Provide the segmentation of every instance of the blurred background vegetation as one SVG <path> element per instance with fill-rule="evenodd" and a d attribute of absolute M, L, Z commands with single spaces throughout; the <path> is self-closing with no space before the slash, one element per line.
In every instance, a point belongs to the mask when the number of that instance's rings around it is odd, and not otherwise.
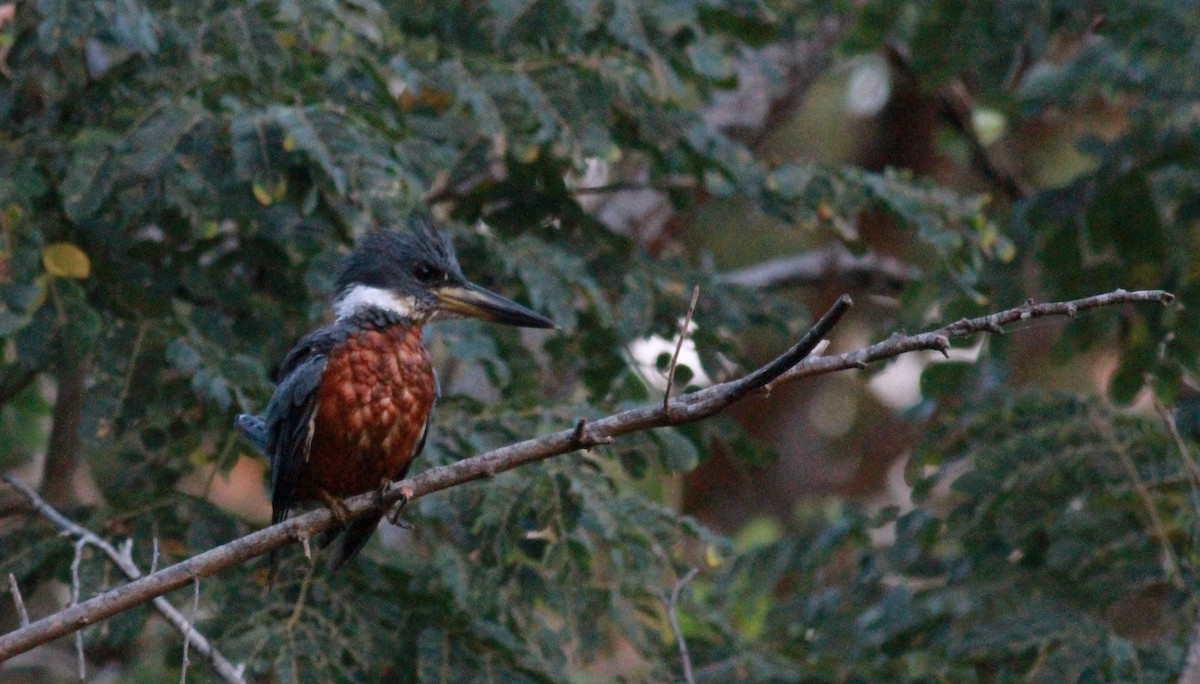
<path fill-rule="evenodd" d="M 1200 12 L 1186 2 L 871 0 L 512 0 L 384 3 L 371 0 L 16 0 L 0 7 L 0 469 L 37 485 L 48 500 L 107 539 L 128 540 L 144 569 L 156 538 L 162 566 L 239 537 L 268 520 L 262 461 L 232 433 L 232 416 L 266 404 L 276 364 L 297 337 L 324 319 L 338 262 L 357 236 L 427 207 L 448 224 L 468 276 L 551 315 L 562 329 L 547 333 L 443 322 L 427 334 L 445 390 L 419 470 L 661 397 L 663 359 L 696 284 L 702 289 L 682 380 L 728 379 L 779 351 L 842 291 L 860 303 L 832 340 L 835 351 L 1022 303 L 1147 287 L 1176 292 L 1177 306 L 1097 311 L 1068 322 L 1040 322 L 958 349 L 950 363 L 917 355 L 868 371 L 794 383 L 705 424 L 644 434 L 421 499 L 352 566 L 332 576 L 288 548 L 282 580 L 268 592 L 261 561 L 203 581 L 197 626 L 254 681 L 667 681 L 683 677 L 665 598 L 690 568 L 700 569 L 676 606 L 698 682 L 1160 682 L 1179 678 L 1197 606 L 1200 402 L 1195 384 L 1200 348 Z M 0 574 L 13 573 L 36 619 L 68 601 L 72 544 L 0 489 Z M 182 640 L 145 606 L 84 631 L 89 674 L 96 681 L 162 681 L 178 678 Z M 5 682 L 72 680 L 76 665 L 69 639 L 0 665 Z M 81 568 L 84 597 L 120 581 L 104 558 L 86 553 Z M 5 594 L 0 630 L 18 625 Z M 213 678 L 199 662 L 187 672 L 194 682 Z"/>

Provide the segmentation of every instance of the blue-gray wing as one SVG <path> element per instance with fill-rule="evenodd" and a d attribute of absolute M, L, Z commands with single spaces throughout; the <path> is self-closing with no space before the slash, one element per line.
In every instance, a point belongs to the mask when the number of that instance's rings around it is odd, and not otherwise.
<path fill-rule="evenodd" d="M 277 523 L 286 519 L 294 498 L 298 476 L 309 455 L 314 429 L 318 388 L 327 363 L 327 355 L 308 348 L 310 352 L 297 359 L 290 355 L 282 377 L 268 405 L 266 413 L 266 451 L 271 467 L 272 509 L 272 523 Z"/>

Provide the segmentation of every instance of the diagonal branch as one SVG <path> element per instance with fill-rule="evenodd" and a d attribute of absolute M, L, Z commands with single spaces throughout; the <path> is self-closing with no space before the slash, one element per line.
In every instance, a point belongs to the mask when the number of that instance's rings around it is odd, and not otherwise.
<path fill-rule="evenodd" d="M 584 429 L 572 428 L 497 449 L 475 457 L 429 470 L 393 485 L 381 498 L 378 493 L 365 494 L 345 500 L 345 513 L 350 519 L 390 507 L 405 497 L 413 499 L 460 484 L 489 477 L 522 465 L 608 442 L 613 437 L 652 428 L 684 424 L 712 416 L 765 385 L 801 360 L 827 335 L 851 306 L 851 299 L 844 295 L 797 343 L 772 362 L 739 379 L 717 385 L 674 399 L 667 410 L 660 404 L 625 411 L 587 424 Z M 328 507 L 323 507 L 242 537 L 79 604 L 0 637 L 0 662 L 48 641 L 137 606 L 190 583 L 196 577 L 206 577 L 293 542 L 315 537 L 319 532 L 341 524 Z"/>
<path fill-rule="evenodd" d="M 432 469 L 392 485 L 381 498 L 375 491 L 345 500 L 346 512 L 353 518 L 394 505 L 403 498 L 411 499 L 500 473 L 526 464 L 612 441 L 613 437 L 654 428 L 690 423 L 715 415 L 748 395 L 777 382 L 853 368 L 918 349 L 947 349 L 948 338 L 1001 330 L 1004 325 L 1037 317 L 1055 315 L 1067 316 L 1096 307 L 1132 303 L 1170 303 L 1174 296 L 1161 290 L 1132 292 L 1119 291 L 1069 302 L 1026 305 L 976 319 L 966 319 L 918 336 L 897 335 L 882 343 L 850 353 L 801 361 L 819 344 L 851 306 L 850 297 L 844 296 L 793 346 L 773 361 L 739 379 L 714 385 L 673 399 L 665 409 L 660 403 L 622 412 L 534 439 L 512 444 L 465 460 Z M 237 539 L 16 630 L 0 637 L 0 662 L 56 638 L 139 605 L 192 582 L 194 578 L 209 576 L 290 543 L 307 539 L 340 523 L 328 508 L 323 507 Z"/>
<path fill-rule="evenodd" d="M 131 581 L 144 577 L 132 560 L 129 546 L 122 552 L 94 533 L 69 519 L 54 508 L 26 484 L 14 478 L 3 476 L 3 480 L 26 497 L 35 511 L 76 539 L 77 549 L 76 560 L 83 545 L 90 545 L 101 550 L 112 560 Z M 153 598 L 153 605 L 168 622 L 187 639 L 190 643 L 213 667 L 223 680 L 232 684 L 244 684 L 240 666 L 235 667 L 219 652 L 205 636 L 197 632 L 189 620 L 163 597 L 159 596 Z M 78 592 L 77 565 L 73 573 L 73 591 Z M 74 630 L 80 629 L 95 620 L 79 620 Z M 29 624 L 26 616 L 24 624 Z M 7 657 L 0 657 L 2 662 Z"/>

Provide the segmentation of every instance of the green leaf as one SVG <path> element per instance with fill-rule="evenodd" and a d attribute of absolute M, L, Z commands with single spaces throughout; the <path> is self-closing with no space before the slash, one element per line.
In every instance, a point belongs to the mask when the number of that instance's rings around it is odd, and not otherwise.
<path fill-rule="evenodd" d="M 943 399 L 950 398 L 960 395 L 963 390 L 968 379 L 977 366 L 973 363 L 956 361 L 934 361 L 921 373 L 920 382 L 920 389 L 922 396 L 932 399 Z"/>
<path fill-rule="evenodd" d="M 107 131 L 90 128 L 77 136 L 71 145 L 73 153 L 66 176 L 62 181 L 61 190 L 64 211 L 69 219 L 78 223 L 89 219 L 97 212 L 112 190 L 116 180 L 117 165 L 113 152 L 114 135 Z"/>
<path fill-rule="evenodd" d="M 125 143 L 127 148 L 121 158 L 123 166 L 136 174 L 147 175 L 159 172 L 162 165 L 176 150 L 182 138 L 207 116 L 196 102 L 185 99 L 180 101 L 161 103 L 154 116 L 130 133 Z"/>
<path fill-rule="evenodd" d="M 273 106 L 268 111 L 268 116 L 282 128 L 286 135 L 290 137 L 296 149 L 308 155 L 324 171 L 338 193 L 344 195 L 348 189 L 347 175 L 335 159 L 334 144 L 330 139 L 330 129 L 340 125 L 336 117 L 327 112 L 311 107 L 291 107 Z"/>

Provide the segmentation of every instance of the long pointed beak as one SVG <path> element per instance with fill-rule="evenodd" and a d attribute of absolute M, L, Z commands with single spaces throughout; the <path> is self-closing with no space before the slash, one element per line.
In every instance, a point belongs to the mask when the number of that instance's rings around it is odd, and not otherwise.
<path fill-rule="evenodd" d="M 448 314 L 476 318 L 503 324 L 533 328 L 551 328 L 556 327 L 553 322 L 529 309 L 490 291 L 471 283 L 459 286 L 457 285 L 438 288 L 435 292 L 442 310 Z"/>

